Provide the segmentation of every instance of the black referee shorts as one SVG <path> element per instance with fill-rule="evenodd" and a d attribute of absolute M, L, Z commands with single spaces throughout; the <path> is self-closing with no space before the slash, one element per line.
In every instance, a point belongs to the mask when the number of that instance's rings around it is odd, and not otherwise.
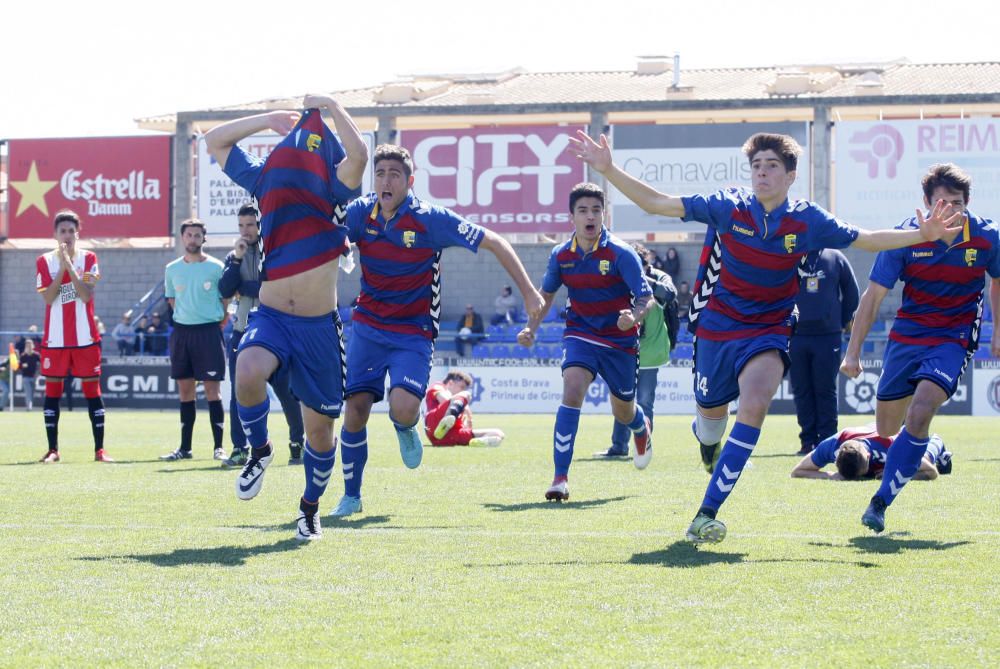
<path fill-rule="evenodd" d="M 225 346 L 221 328 L 216 322 L 198 325 L 185 325 L 175 323 L 169 339 L 169 352 L 171 364 L 171 379 L 194 379 L 200 381 L 222 381 L 225 376 L 226 365 Z"/>

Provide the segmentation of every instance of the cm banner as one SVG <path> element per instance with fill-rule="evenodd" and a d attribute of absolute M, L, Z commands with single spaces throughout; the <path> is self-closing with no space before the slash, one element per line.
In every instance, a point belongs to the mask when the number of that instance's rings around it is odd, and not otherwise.
<path fill-rule="evenodd" d="M 856 379 L 850 379 L 839 373 L 839 413 L 844 414 L 874 414 L 876 402 L 876 393 L 882 366 L 882 359 L 862 359 L 861 364 L 864 371 Z M 938 410 L 937 414 L 954 415 L 972 415 L 973 409 L 974 370 L 970 368 L 962 376 L 955 394 Z M 1000 368 L 996 372 L 1000 376 Z"/>
<path fill-rule="evenodd" d="M 108 362 L 103 364 L 101 381 L 102 393 L 106 406 L 114 408 L 155 409 L 172 409 L 178 407 L 179 397 L 175 381 L 171 379 L 169 362 L 164 358 L 137 357 L 122 359 L 122 362 Z M 229 378 L 223 382 L 222 395 L 228 406 L 229 386 Z M 204 401 L 204 388 L 199 384 L 197 388 L 197 400 Z"/>

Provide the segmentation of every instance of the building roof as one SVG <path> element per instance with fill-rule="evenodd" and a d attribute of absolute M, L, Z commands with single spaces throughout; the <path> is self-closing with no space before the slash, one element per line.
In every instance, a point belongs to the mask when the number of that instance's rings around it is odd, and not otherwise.
<path fill-rule="evenodd" d="M 777 105 L 810 105 L 835 101 L 839 104 L 907 103 L 918 99 L 941 102 L 1000 102 L 1000 62 L 912 64 L 904 60 L 881 63 L 823 64 L 747 68 L 681 69 L 675 81 L 673 58 L 654 57 L 642 60 L 634 71 L 608 71 L 528 73 L 519 68 L 497 73 L 420 75 L 364 88 L 331 92 L 355 116 L 465 114 L 531 111 L 583 111 L 600 106 L 612 110 L 669 108 L 673 106 L 695 107 Z M 234 105 L 180 113 L 185 118 L 193 120 L 224 120 L 263 110 L 297 108 L 302 97 L 258 100 Z M 173 131 L 178 113 L 135 119 L 141 128 Z"/>

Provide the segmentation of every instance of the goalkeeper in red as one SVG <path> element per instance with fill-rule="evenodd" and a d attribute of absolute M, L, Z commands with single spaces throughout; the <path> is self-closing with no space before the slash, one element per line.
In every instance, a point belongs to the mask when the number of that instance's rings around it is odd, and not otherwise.
<path fill-rule="evenodd" d="M 467 372 L 451 369 L 442 381 L 431 385 L 425 394 L 425 432 L 432 446 L 483 446 L 492 447 L 499 446 L 504 438 L 502 430 L 494 428 L 473 428 L 471 410 L 473 379 Z"/>

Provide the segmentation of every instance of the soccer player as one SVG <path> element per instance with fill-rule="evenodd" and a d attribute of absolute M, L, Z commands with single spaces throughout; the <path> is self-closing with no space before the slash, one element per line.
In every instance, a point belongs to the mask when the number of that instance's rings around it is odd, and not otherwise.
<path fill-rule="evenodd" d="M 872 426 L 845 429 L 823 440 L 793 468 L 790 477 L 838 480 L 882 479 L 887 455 L 893 439 L 879 436 Z M 933 480 L 940 474 L 950 474 L 952 470 L 952 453 L 946 449 L 940 436 L 933 434 L 930 438 L 918 471 L 914 476 L 914 480 Z M 823 471 L 824 466 L 835 463 L 836 472 Z"/>
<path fill-rule="evenodd" d="M 539 314 L 542 301 L 510 244 L 496 233 L 469 222 L 449 210 L 416 198 L 411 191 L 414 166 L 409 152 L 402 147 L 384 144 L 377 147 L 373 158 L 375 191 L 353 202 L 347 209 L 347 226 L 350 240 L 358 245 L 362 272 L 361 289 L 352 317 L 351 339 L 347 357 L 346 407 L 341 437 L 345 494 L 331 514 L 340 518 L 361 511 L 362 475 L 367 458 L 367 426 L 372 405 L 384 398 L 386 375 L 389 379 L 389 418 L 393 424 L 404 464 L 411 469 L 419 466 L 422 456 L 421 436 L 416 428 L 430 373 L 433 342 L 437 334 L 440 309 L 440 256 L 443 249 L 454 245 L 476 252 L 481 248 L 493 253 L 522 293 L 528 312 Z"/>
<path fill-rule="evenodd" d="M 274 457 L 267 430 L 268 400 L 266 383 L 279 368 L 289 376 L 291 390 L 301 403 L 307 441 L 303 450 L 305 489 L 299 503 L 296 537 L 301 540 L 315 540 L 323 535 L 317 507 L 335 466 L 334 420 L 340 415 L 343 401 L 343 347 L 336 292 L 339 258 L 349 251 L 342 207 L 358 195 L 369 153 L 359 130 L 342 106 L 330 97 L 309 95 L 304 98 L 305 113 L 278 111 L 243 118 L 218 126 L 205 135 L 208 149 L 230 178 L 254 195 L 260 205 L 264 258 L 260 274 L 259 309 L 250 315 L 247 330 L 239 346 L 236 368 L 237 410 L 252 451 L 235 484 L 238 498 L 250 500 L 260 492 L 266 468 Z M 236 145 L 239 140 L 267 129 L 285 136 L 264 162 L 252 156 Z M 332 118 L 340 140 L 326 127 L 319 108 L 325 109 Z"/>
<path fill-rule="evenodd" d="M 82 225 L 79 216 L 70 210 L 61 210 L 54 216 L 54 234 L 57 248 L 38 257 L 36 263 L 36 287 L 46 304 L 41 359 L 42 373 L 46 380 L 43 413 L 49 449 L 40 462 L 55 463 L 61 461 L 58 446 L 59 401 L 63 394 L 65 378 L 70 375 L 81 379 L 94 439 L 95 460 L 99 462 L 113 462 L 103 448 L 105 411 L 100 388 L 101 360 L 100 337 L 94 318 L 94 292 L 100 273 L 96 253 L 75 248 Z"/>
<path fill-rule="evenodd" d="M 553 440 L 554 479 L 544 495 L 549 501 L 563 501 L 569 499 L 568 478 L 583 400 L 590 385 L 599 374 L 607 384 L 611 394 L 611 408 L 616 421 L 623 423 L 632 431 L 635 448 L 634 465 L 641 470 L 648 466 L 652 456 L 652 441 L 649 421 L 635 401 L 638 364 L 638 326 L 650 309 L 652 293 L 636 251 L 605 229 L 605 195 L 601 188 L 591 183 L 581 183 L 572 189 L 569 196 L 569 207 L 575 231 L 570 240 L 553 248 L 541 286 L 544 308 L 530 319 L 518 335 L 518 343 L 529 347 L 534 344 L 536 332 L 543 314 L 547 313 L 561 285 L 567 286 L 569 305 L 563 339 L 563 397 L 556 415 Z"/>
<path fill-rule="evenodd" d="M 960 378 L 978 346 L 985 275 L 991 276 L 990 296 L 994 328 L 1000 332 L 1000 230 L 997 225 L 968 211 L 972 179 L 957 166 L 949 163 L 933 165 L 921 180 L 925 205 L 946 203 L 946 212 L 958 218 L 963 225 L 940 238 L 907 248 L 879 253 L 871 272 L 869 285 L 861 299 L 841 371 L 853 378 L 861 373 L 860 350 L 886 294 L 900 279 L 904 285 L 902 303 L 891 329 L 876 394 L 876 424 L 879 435 L 896 435 L 886 463 L 882 484 L 862 516 L 862 523 L 877 533 L 884 530 L 886 509 L 917 471 L 929 439 L 930 424 L 939 407 L 955 393 Z M 922 217 L 919 211 L 917 218 L 908 219 L 896 227 L 902 231 L 913 231 Z M 1000 356 L 1000 337 L 994 335 L 991 345 L 992 356 Z"/>
<path fill-rule="evenodd" d="M 231 380 L 235 384 L 236 362 L 239 344 L 246 331 L 250 313 L 259 306 L 261 251 L 259 213 L 253 203 L 246 203 L 238 209 L 237 220 L 240 235 L 225 260 L 222 276 L 219 281 L 219 289 L 222 297 L 228 299 L 236 296 L 234 323 L 228 346 L 228 368 Z M 288 426 L 290 438 L 289 448 L 290 452 L 289 464 L 301 464 L 304 428 L 301 410 L 297 400 L 291 395 L 288 384 L 288 375 L 281 371 L 269 380 L 281 405 Z M 231 394 L 230 409 L 230 435 L 233 447 L 230 457 L 222 462 L 223 467 L 244 466 L 249 456 L 246 437 L 239 422 L 235 391 Z"/>
<path fill-rule="evenodd" d="M 694 543 L 723 541 L 727 527 L 715 516 L 736 484 L 758 440 L 768 406 L 788 366 L 788 341 L 791 330 L 790 320 L 798 287 L 797 269 L 804 254 L 822 248 L 841 248 L 851 245 L 875 252 L 939 239 L 960 216 L 947 214 L 943 201 L 936 204 L 928 219 L 918 212 L 919 229 L 867 231 L 840 221 L 812 202 L 787 200 L 801 149 L 792 137 L 758 132 L 742 147 L 751 167 L 752 188 L 730 188 L 712 194 L 683 197 L 663 194 L 625 172 L 612 161 L 611 148 L 603 134 L 597 143 L 583 132 L 572 142 L 577 156 L 603 175 L 627 197 L 649 213 L 705 222 L 713 239 L 705 246 L 719 251 L 705 285 L 699 285 L 699 296 L 708 293 L 708 303 L 697 317 L 694 389 L 697 407 L 693 429 L 701 446 L 703 462 L 716 463 L 703 501 L 685 536 Z M 729 401 L 740 398 L 736 421 L 720 453 L 719 449 L 727 422 Z"/>
<path fill-rule="evenodd" d="M 426 392 L 425 403 L 425 432 L 432 446 L 483 446 L 492 447 L 499 446 L 504 438 L 503 430 L 492 428 L 473 428 L 471 408 L 473 379 L 468 373 L 460 370 L 450 370 L 442 381 L 431 385 Z"/>
<path fill-rule="evenodd" d="M 167 264 L 165 269 L 164 294 L 173 311 L 174 326 L 169 338 L 171 376 L 177 383 L 180 404 L 181 440 L 179 448 L 160 457 L 161 460 L 172 461 L 192 458 L 192 441 L 196 412 L 196 384 L 202 382 L 208 403 L 215 461 L 226 458 L 222 445 L 225 418 L 220 389 L 226 367 L 224 344 L 221 328 L 225 321 L 227 301 L 222 298 L 218 288 L 223 269 L 222 262 L 202 251 L 206 238 L 206 227 L 198 219 L 189 219 L 180 224 L 181 238 L 185 251 L 183 256 Z"/>

